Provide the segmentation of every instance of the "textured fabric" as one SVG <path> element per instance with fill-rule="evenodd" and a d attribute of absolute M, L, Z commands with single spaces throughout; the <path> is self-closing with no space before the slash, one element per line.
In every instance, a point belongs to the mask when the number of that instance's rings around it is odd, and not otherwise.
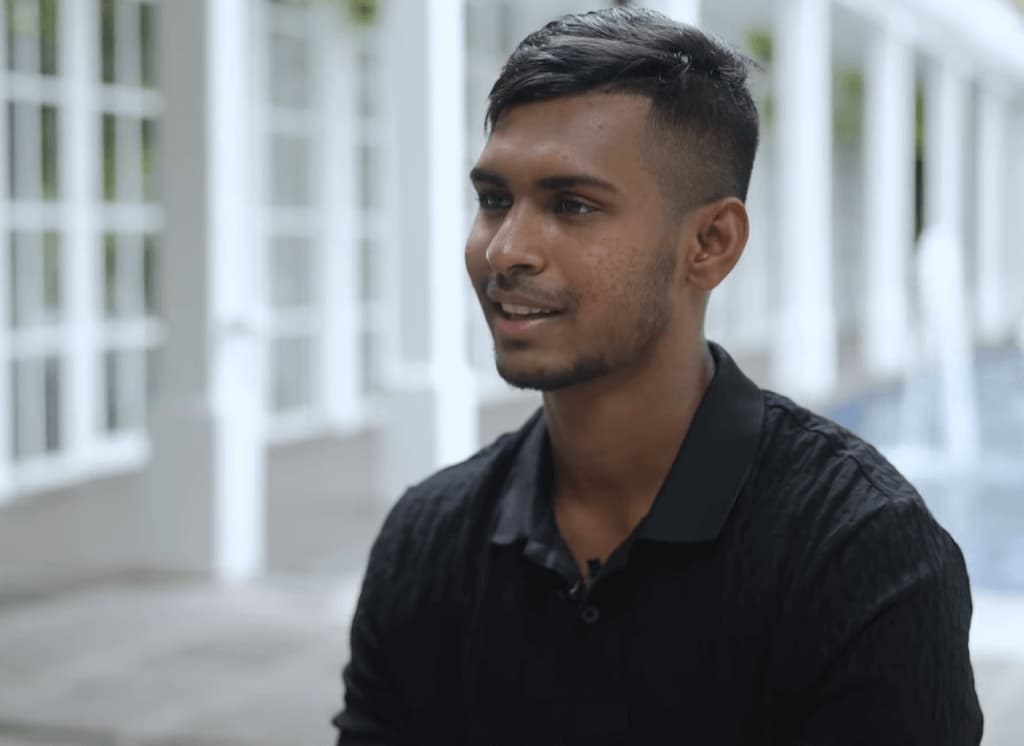
<path fill-rule="evenodd" d="M 712 345 L 717 371 L 650 513 L 585 588 L 553 518 L 549 445 L 543 412 L 464 463 L 445 470 L 409 490 L 392 509 L 374 545 L 351 629 L 351 659 L 344 670 L 345 708 L 335 719 L 340 744 L 708 744 L 977 745 L 983 728 L 968 652 L 971 599 L 962 554 L 910 485 L 873 448 L 837 425 L 749 382 L 722 349 Z"/>

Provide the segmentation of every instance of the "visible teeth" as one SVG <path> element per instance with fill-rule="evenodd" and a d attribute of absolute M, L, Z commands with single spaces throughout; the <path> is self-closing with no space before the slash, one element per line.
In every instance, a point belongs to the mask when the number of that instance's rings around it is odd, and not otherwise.
<path fill-rule="evenodd" d="M 550 312 L 545 309 L 501 303 L 501 308 L 504 313 L 511 315 L 533 315 L 549 313 Z"/>

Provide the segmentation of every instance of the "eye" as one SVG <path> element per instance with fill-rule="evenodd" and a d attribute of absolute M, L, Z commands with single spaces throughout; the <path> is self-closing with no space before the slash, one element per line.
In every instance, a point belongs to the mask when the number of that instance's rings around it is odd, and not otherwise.
<path fill-rule="evenodd" d="M 579 200 L 571 198 L 560 199 L 557 203 L 557 212 L 565 214 L 579 216 L 586 215 L 597 211 L 597 208 Z"/>
<path fill-rule="evenodd" d="M 511 205 L 511 200 L 508 195 L 500 192 L 479 192 L 477 196 L 481 211 L 492 211 L 508 209 Z"/>

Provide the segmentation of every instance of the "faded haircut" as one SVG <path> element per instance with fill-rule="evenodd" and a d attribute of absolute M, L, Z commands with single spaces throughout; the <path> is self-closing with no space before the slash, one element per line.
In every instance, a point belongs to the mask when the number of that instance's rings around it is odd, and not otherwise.
<path fill-rule="evenodd" d="M 487 132 L 492 132 L 506 111 L 521 104 L 590 93 L 626 93 L 647 97 L 651 102 L 648 153 L 671 208 L 682 210 L 730 195 L 745 201 L 759 138 L 759 114 L 746 82 L 754 61 L 701 31 L 644 8 L 617 7 L 563 16 L 527 36 L 510 55 L 490 93 L 486 122 Z"/>

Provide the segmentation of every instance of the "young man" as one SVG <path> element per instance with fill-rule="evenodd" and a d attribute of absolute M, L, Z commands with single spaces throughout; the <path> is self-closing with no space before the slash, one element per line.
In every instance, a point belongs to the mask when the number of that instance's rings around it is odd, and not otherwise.
<path fill-rule="evenodd" d="M 744 200 L 758 139 L 758 114 L 746 86 L 746 60 L 700 33 L 655 13 L 619 8 L 559 19 L 526 38 L 512 55 L 490 95 L 489 139 L 471 175 L 481 206 L 466 247 L 466 266 L 493 334 L 498 372 L 511 384 L 543 391 L 544 407 L 517 432 L 407 491 L 390 514 L 372 550 L 351 633 L 351 660 L 344 671 L 345 709 L 336 719 L 340 744 L 872 744 L 979 744 L 982 725 L 967 647 L 972 602 L 961 552 L 911 487 L 874 449 L 831 422 L 755 385 L 702 332 L 708 295 L 738 262 L 749 233 Z"/>

